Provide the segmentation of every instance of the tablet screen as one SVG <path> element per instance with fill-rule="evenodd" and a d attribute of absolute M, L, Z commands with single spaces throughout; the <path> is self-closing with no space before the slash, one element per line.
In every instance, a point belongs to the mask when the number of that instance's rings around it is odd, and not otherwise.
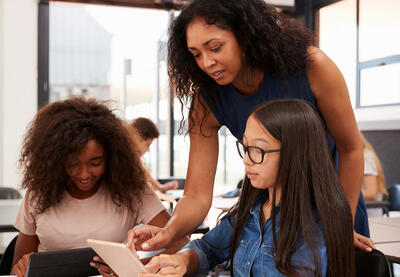
<path fill-rule="evenodd" d="M 125 245 L 127 244 L 113 242 L 90 239 L 88 239 L 87 242 L 104 261 L 117 273 L 119 277 L 128 277 L 137 276 L 141 272 L 147 272 L 144 266 L 138 258 L 135 252 L 134 252 Z"/>

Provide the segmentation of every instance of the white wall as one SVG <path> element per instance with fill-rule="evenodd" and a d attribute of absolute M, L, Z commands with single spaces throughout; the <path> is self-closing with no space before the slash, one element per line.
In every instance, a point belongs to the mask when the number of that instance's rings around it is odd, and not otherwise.
<path fill-rule="evenodd" d="M 2 155 L 3 151 L 3 126 L 2 122 L 3 114 L 3 101 L 4 103 L 3 96 L 4 92 L 3 91 L 3 76 L 4 72 L 3 67 L 4 67 L 3 62 L 4 58 L 3 51 L 4 47 L 3 46 L 3 38 L 4 34 L 3 29 L 4 14 L 3 10 L 4 10 L 3 6 L 4 6 L 3 2 L 0 2 L 0 185 L 1 187 L 3 172 L 3 159 Z"/>
<path fill-rule="evenodd" d="M 360 130 L 364 131 L 369 130 L 400 130 L 400 105 L 394 105 L 392 106 L 373 107 L 367 108 L 359 108 L 355 110 L 356 119 Z"/>
<path fill-rule="evenodd" d="M 0 7 L 0 95 L 0 178 L 0 186 L 6 186 L 19 187 L 21 176 L 17 168 L 22 139 L 28 123 L 33 117 L 37 110 L 37 42 L 38 0 L 0 0 Z"/>

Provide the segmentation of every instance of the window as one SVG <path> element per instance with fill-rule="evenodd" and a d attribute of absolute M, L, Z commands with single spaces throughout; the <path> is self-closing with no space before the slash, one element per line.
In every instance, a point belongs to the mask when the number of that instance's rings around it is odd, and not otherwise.
<path fill-rule="evenodd" d="M 320 46 L 337 64 L 341 70 L 346 80 L 353 105 L 357 108 L 387 105 L 400 105 L 400 35 L 399 37 L 400 23 L 398 16 L 400 12 L 400 2 L 396 0 L 381 1 L 371 0 L 344 0 L 320 9 Z"/>
<path fill-rule="evenodd" d="M 163 126 L 167 119 L 166 110 L 157 111 L 158 106 L 162 107 L 166 102 L 168 95 L 157 90 L 157 56 L 159 40 L 166 35 L 169 15 L 166 11 L 150 9 L 142 9 L 80 4 L 53 3 L 49 5 L 49 85 L 48 101 L 54 101 L 65 98 L 71 95 L 87 95 L 100 100 L 111 100 L 117 114 L 128 121 L 140 116 L 149 118 Z M 161 128 L 160 148 L 153 144 L 151 154 L 146 154 L 144 158 L 145 165 L 153 170 L 153 175 L 157 175 L 157 156 L 154 152 L 154 148 L 166 149 L 165 142 L 165 128 Z"/>

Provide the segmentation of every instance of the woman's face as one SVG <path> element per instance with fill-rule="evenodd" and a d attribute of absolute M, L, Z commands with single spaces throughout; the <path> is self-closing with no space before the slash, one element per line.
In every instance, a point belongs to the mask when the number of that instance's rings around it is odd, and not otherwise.
<path fill-rule="evenodd" d="M 272 189 L 276 182 L 278 170 L 279 168 L 280 152 L 273 152 L 264 154 L 264 161 L 260 164 L 256 164 L 251 161 L 247 152 L 243 160 L 245 167 L 246 174 L 250 181 L 253 187 L 260 189 Z M 254 116 L 250 116 L 247 122 L 245 132 L 243 138 L 243 144 L 246 146 L 255 146 L 265 150 L 280 149 L 282 144 L 272 136 L 259 122 Z"/>
<path fill-rule="evenodd" d="M 200 68 L 220 85 L 226 85 L 234 82 L 238 76 L 242 67 L 242 51 L 234 35 L 231 31 L 224 30 L 214 25 L 208 25 L 203 18 L 197 18 L 188 25 L 186 32 L 186 36 L 188 49 L 194 57 L 197 64 Z"/>
<path fill-rule="evenodd" d="M 96 192 L 98 187 L 98 181 L 105 172 L 106 160 L 103 145 L 93 139 L 88 141 L 86 145 L 80 153 L 76 154 L 72 154 L 67 158 L 67 162 L 65 167 L 68 175 L 72 181 L 73 190 L 79 193 L 85 193 Z"/>

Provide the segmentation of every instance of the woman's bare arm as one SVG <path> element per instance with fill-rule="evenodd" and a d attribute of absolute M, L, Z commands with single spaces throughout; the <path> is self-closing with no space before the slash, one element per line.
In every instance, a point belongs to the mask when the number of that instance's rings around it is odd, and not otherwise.
<path fill-rule="evenodd" d="M 339 154 L 339 177 L 345 192 L 351 208 L 354 222 L 355 213 L 361 189 L 363 174 L 363 147 L 348 93 L 347 87 L 344 79 L 341 73 L 335 64 L 318 48 L 313 47 L 308 50 L 310 64 L 308 71 L 308 76 L 312 90 L 316 98 L 318 107 L 336 144 Z"/>
<path fill-rule="evenodd" d="M 146 241 L 143 245 L 143 249 L 148 250 L 155 250 L 163 248 L 167 246 L 174 240 L 181 238 L 190 233 L 198 227 L 207 215 L 212 202 L 213 188 L 218 156 L 218 131 L 221 126 L 211 111 L 203 123 L 200 133 L 200 124 L 204 110 L 204 107 L 200 105 L 198 101 L 195 101 L 194 106 L 197 111 L 193 113 L 195 125 L 190 132 L 190 145 L 189 162 L 184 193 L 183 197 L 178 203 L 171 218 L 164 229 L 160 231 L 152 238 Z"/>

